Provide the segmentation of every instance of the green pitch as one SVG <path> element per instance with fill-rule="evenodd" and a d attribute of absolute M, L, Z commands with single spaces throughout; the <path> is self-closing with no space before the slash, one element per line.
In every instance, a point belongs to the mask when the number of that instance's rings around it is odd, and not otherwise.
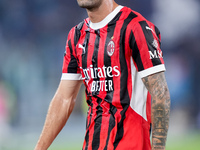
<path fill-rule="evenodd" d="M 166 150 L 200 150 L 200 133 L 197 132 L 196 134 L 191 134 L 183 136 L 177 137 L 169 137 L 167 144 Z M 82 146 L 82 141 L 78 140 L 75 141 L 74 139 L 70 141 L 66 139 L 60 138 L 54 142 L 48 150 L 81 150 Z M 27 144 L 25 147 L 25 145 L 21 143 L 16 144 L 8 142 L 10 143 L 8 144 L 0 145 L 0 150 L 32 150 L 34 146 L 33 144 Z"/>
<path fill-rule="evenodd" d="M 182 137 L 174 139 L 173 141 L 173 139 L 169 139 L 168 143 L 167 144 L 166 150 L 200 150 L 200 134 L 195 134 L 191 135 L 183 136 Z"/>
<path fill-rule="evenodd" d="M 196 134 L 194 135 L 190 135 L 184 136 L 180 138 L 172 139 L 172 138 L 168 140 L 166 150 L 200 150 L 200 134 Z M 62 147 L 63 146 L 53 146 L 48 150 L 69 150 L 67 149 L 72 150 L 81 150 L 82 146 L 82 143 L 71 143 L 70 145 L 66 146 L 66 145 Z"/>

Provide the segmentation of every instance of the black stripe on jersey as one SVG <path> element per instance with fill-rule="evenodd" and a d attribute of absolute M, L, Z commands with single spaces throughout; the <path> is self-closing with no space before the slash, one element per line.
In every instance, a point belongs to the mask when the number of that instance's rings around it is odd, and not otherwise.
<path fill-rule="evenodd" d="M 87 125 L 87 123 L 88 119 L 86 122 L 86 131 L 85 140 L 86 144 L 85 149 L 86 150 L 88 149 L 89 135 L 89 126 L 91 125 L 91 121 L 93 112 L 93 103 L 90 101 L 92 101 L 91 96 L 87 101 L 87 102 L 90 107 L 88 108 L 92 110 L 91 111 L 90 114 L 86 114 L 89 115 L 90 115 L 89 121 Z"/>
<path fill-rule="evenodd" d="M 105 144 L 104 150 L 107 150 L 108 147 L 107 147 L 110 137 L 110 135 L 112 130 L 115 126 L 115 114 L 117 111 L 116 107 L 111 104 L 110 103 L 110 108 L 109 112 L 110 114 L 109 125 L 107 137 L 106 142 L 106 146 Z"/>
<path fill-rule="evenodd" d="M 86 33 L 86 35 L 83 45 L 85 48 L 85 52 L 83 49 L 82 54 L 82 67 L 83 69 L 87 68 L 87 53 L 88 55 L 87 51 L 88 53 L 88 48 L 87 44 L 89 40 L 90 35 L 89 31 L 85 31 Z M 87 130 L 85 138 L 86 143 L 85 150 L 89 149 L 88 148 L 89 134 L 90 130 L 89 132 L 89 129 L 88 127 Z M 88 94 L 89 90 L 88 92 L 86 88 L 86 93 L 88 96 L 89 92 Z M 89 126 L 91 122 L 91 118 L 88 126 L 89 127 Z M 92 107 L 91 105 L 90 107 Z"/>
<path fill-rule="evenodd" d="M 96 29 L 95 35 L 96 33 L 96 37 L 94 45 L 94 50 L 92 58 L 92 62 L 93 68 L 95 70 L 94 68 L 98 68 L 98 55 L 99 49 L 100 37 L 99 32 L 101 31 L 97 30 Z M 99 94 L 99 93 L 98 89 L 97 91 L 92 92 L 93 97 L 94 96 Z M 100 80 L 98 76 L 97 75 L 97 79 L 94 81 L 99 81 Z M 99 83 L 97 82 L 96 82 L 97 84 Z"/>
<path fill-rule="evenodd" d="M 71 58 L 70 62 L 68 66 L 70 66 L 68 68 L 68 72 L 71 73 L 77 73 L 77 69 L 73 69 L 75 68 L 79 68 L 78 67 L 77 59 L 74 57 L 73 53 L 71 39 L 70 41 L 69 39 L 68 44 L 70 51 Z"/>
<path fill-rule="evenodd" d="M 157 37 L 161 36 L 160 35 L 160 32 L 158 28 L 155 26 L 154 25 L 154 29 L 156 33 Z"/>
<path fill-rule="evenodd" d="M 120 98 L 121 104 L 123 108 L 124 109 L 120 112 L 121 116 L 121 119 L 117 126 L 118 128 L 114 143 L 114 148 L 115 150 L 118 145 L 123 136 L 124 132 L 124 128 L 123 127 L 125 116 L 126 118 L 125 113 L 129 106 L 130 100 L 130 99 L 127 87 L 127 78 L 121 78 L 120 81 Z M 133 19 L 137 17 L 137 15 L 132 12 L 131 12 L 128 17 L 124 20 L 124 24 L 123 25 L 120 32 L 120 62 L 121 74 L 125 74 L 120 76 L 123 77 L 128 77 L 128 68 L 126 63 L 125 52 L 125 42 L 126 30 L 127 26 L 132 20 Z"/>
<path fill-rule="evenodd" d="M 121 13 L 118 13 L 112 21 L 108 23 L 107 34 L 105 45 L 104 50 L 104 63 L 106 67 L 111 66 L 111 58 L 112 57 L 108 56 L 107 51 L 107 46 L 114 34 L 114 31 L 116 26 L 116 22 L 119 20 Z M 105 98 L 106 101 L 110 103 L 112 103 L 113 93 L 114 92 L 107 92 L 107 94 Z M 112 77 L 108 77 L 107 75 L 107 80 L 112 80 L 112 84 L 113 83 L 113 79 Z M 114 85 L 112 85 L 112 89 L 114 90 Z"/>
<path fill-rule="evenodd" d="M 84 47 L 86 48 L 82 50 L 82 68 L 85 69 L 87 68 L 87 62 L 88 48 L 88 44 L 90 36 L 90 32 L 89 31 L 85 31 L 86 33 L 85 39 L 83 44 L 83 48 Z"/>
<path fill-rule="evenodd" d="M 136 64 L 138 69 L 138 71 L 140 71 L 144 70 L 144 67 L 141 59 L 139 50 L 136 42 L 135 37 L 132 31 L 131 31 L 129 39 L 129 45 L 132 51 L 132 57 Z"/>
<path fill-rule="evenodd" d="M 102 113 L 103 111 L 101 106 L 100 105 L 102 101 L 102 99 L 98 98 L 97 99 L 98 106 L 96 108 L 96 115 L 94 129 L 92 144 L 92 150 L 98 150 L 100 143 L 100 134 L 101 130 L 102 118 Z"/>
<path fill-rule="evenodd" d="M 150 30 L 151 29 L 147 29 L 147 27 L 150 28 L 147 23 L 146 21 L 142 21 L 138 23 L 141 25 L 143 32 L 145 36 L 146 41 L 148 46 L 149 52 L 153 53 L 152 54 L 156 53 L 157 56 L 159 56 L 157 49 L 155 46 L 153 46 L 154 39 L 153 34 L 156 34 L 152 32 L 155 32 Z M 151 59 L 153 66 L 155 66 L 161 64 L 162 64 L 159 58 L 153 58 L 155 59 Z"/>
<path fill-rule="evenodd" d="M 154 27 L 155 31 L 157 36 L 159 40 L 159 44 L 161 44 L 160 33 L 159 29 L 155 26 Z"/>
<path fill-rule="evenodd" d="M 149 132 L 150 138 L 151 136 L 152 123 L 150 123 L 150 127 Z"/>
<path fill-rule="evenodd" d="M 123 12 L 119 12 L 108 24 L 108 26 L 115 25 L 116 25 L 116 23 L 119 19 L 122 13 Z M 113 27 L 113 29 L 114 29 L 114 28 Z"/>
<path fill-rule="evenodd" d="M 124 20 L 124 23 L 121 29 L 120 34 L 120 56 L 119 54 L 120 58 L 119 57 L 120 61 L 121 74 L 124 74 L 120 76 L 123 77 L 128 77 L 128 69 L 125 56 L 125 39 L 127 26 L 132 20 L 133 19 L 137 17 L 137 15 L 132 12 L 131 12 L 128 17 Z M 125 104 L 129 104 L 130 102 L 130 98 L 128 92 L 127 86 L 127 82 L 128 78 L 121 78 L 120 81 L 120 100 L 122 105 Z"/>
<path fill-rule="evenodd" d="M 79 39 L 81 35 L 81 32 L 80 32 L 84 24 L 84 21 L 83 21 L 77 25 L 75 29 L 74 43 L 75 46 L 77 44 Z"/>
<path fill-rule="evenodd" d="M 113 36 L 116 25 L 116 23 L 119 19 L 122 13 L 121 11 L 120 13 L 118 13 L 115 17 L 108 25 L 107 31 L 107 35 L 104 51 L 104 64 L 107 66 L 111 66 L 111 56 L 110 58 L 107 54 L 107 46 L 110 41 L 112 36 Z M 106 101 L 110 103 L 110 107 L 109 113 L 112 115 L 110 115 L 109 124 L 108 133 L 107 135 L 106 144 L 104 148 L 104 150 L 107 150 L 107 146 L 110 138 L 110 134 L 112 130 L 115 126 L 115 121 L 113 121 L 115 113 L 116 113 L 116 109 L 111 103 L 112 103 L 113 93 L 114 92 L 107 92 L 107 94 L 105 98 Z M 110 78 L 108 77 L 109 80 L 112 80 L 113 83 L 113 78 Z M 114 90 L 114 85 L 113 88 Z"/>
<path fill-rule="evenodd" d="M 81 30 L 84 24 L 84 21 L 83 21 L 76 26 L 75 28 L 75 35 L 74 35 L 74 45 L 76 47 L 77 44 L 79 39 L 80 39 L 80 36 L 81 36 Z M 75 53 L 77 54 L 76 48 L 75 48 Z M 77 59 L 77 61 L 80 61 Z M 78 63 L 79 63 L 79 62 Z"/>
<path fill-rule="evenodd" d="M 95 119 L 94 131 L 93 135 L 92 146 L 92 150 L 98 150 L 100 143 L 100 135 L 101 129 L 102 117 L 102 113 L 103 111 L 101 106 L 100 105 L 102 101 L 102 99 L 98 98 L 97 99 L 98 106 L 96 108 L 96 115 L 97 115 Z M 98 68 L 98 55 L 99 49 L 100 37 L 99 32 L 101 31 L 97 30 L 96 29 L 95 35 L 96 33 L 96 37 L 94 45 L 94 50 L 93 54 L 92 59 L 93 68 Z M 98 90 L 92 93 L 92 94 L 94 97 L 99 94 L 99 91 Z M 98 76 L 97 75 L 97 79 L 94 81 L 98 81 L 100 80 Z"/>
<path fill-rule="evenodd" d="M 136 15 L 132 12 L 131 12 L 128 17 L 124 20 L 124 23 L 121 29 L 120 34 L 120 56 L 119 54 L 120 58 L 119 57 L 120 61 L 120 64 L 121 74 L 125 74 L 123 75 L 120 76 L 122 77 L 128 77 L 128 69 L 125 56 L 125 42 L 126 30 L 127 26 L 132 20 L 133 19 L 138 16 Z M 121 78 L 120 81 L 120 100 L 123 108 L 123 104 L 129 104 L 130 100 L 127 87 L 127 79 L 129 78 Z"/>

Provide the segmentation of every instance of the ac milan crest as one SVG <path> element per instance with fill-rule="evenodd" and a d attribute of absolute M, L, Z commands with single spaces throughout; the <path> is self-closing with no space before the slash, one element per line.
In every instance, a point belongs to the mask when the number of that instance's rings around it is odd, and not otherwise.
<path fill-rule="evenodd" d="M 158 44 L 157 40 L 155 38 L 154 41 L 152 43 L 153 46 L 157 49 L 159 45 Z"/>
<path fill-rule="evenodd" d="M 115 44 L 113 40 L 112 40 L 108 43 L 107 48 L 107 54 L 110 56 L 112 56 L 114 52 L 115 48 Z"/>

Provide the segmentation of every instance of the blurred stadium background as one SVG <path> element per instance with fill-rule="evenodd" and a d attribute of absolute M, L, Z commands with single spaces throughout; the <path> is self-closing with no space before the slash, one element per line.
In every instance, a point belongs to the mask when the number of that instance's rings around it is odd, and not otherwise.
<path fill-rule="evenodd" d="M 42 129 L 49 103 L 58 85 L 61 75 L 62 63 L 66 39 L 70 28 L 82 21 L 87 15 L 85 10 L 78 7 L 76 0 L 0 0 L 0 150 L 29 150 L 33 149 L 36 142 Z M 139 12 L 149 20 L 156 24 L 160 28 L 162 39 L 162 48 L 167 69 L 166 76 L 171 94 L 172 104 L 171 116 L 168 141 L 167 146 L 167 150 L 200 150 L 200 42 L 200 0 L 116 0 L 121 4 L 130 7 Z M 49 149 L 52 150 L 62 150 L 66 149 L 73 150 L 80 150 L 83 142 L 85 126 L 85 117 L 86 105 L 84 101 L 84 89 L 82 86 L 74 111 L 67 124 Z"/>

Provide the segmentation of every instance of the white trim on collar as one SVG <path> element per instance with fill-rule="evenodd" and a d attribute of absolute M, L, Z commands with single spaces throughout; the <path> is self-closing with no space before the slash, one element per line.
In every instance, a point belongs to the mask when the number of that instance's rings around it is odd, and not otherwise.
<path fill-rule="evenodd" d="M 118 5 L 120 6 L 118 6 L 108 15 L 100 22 L 96 23 L 92 23 L 91 20 L 89 24 L 90 28 L 91 28 L 95 30 L 102 28 L 108 24 L 120 11 L 124 6 Z"/>

